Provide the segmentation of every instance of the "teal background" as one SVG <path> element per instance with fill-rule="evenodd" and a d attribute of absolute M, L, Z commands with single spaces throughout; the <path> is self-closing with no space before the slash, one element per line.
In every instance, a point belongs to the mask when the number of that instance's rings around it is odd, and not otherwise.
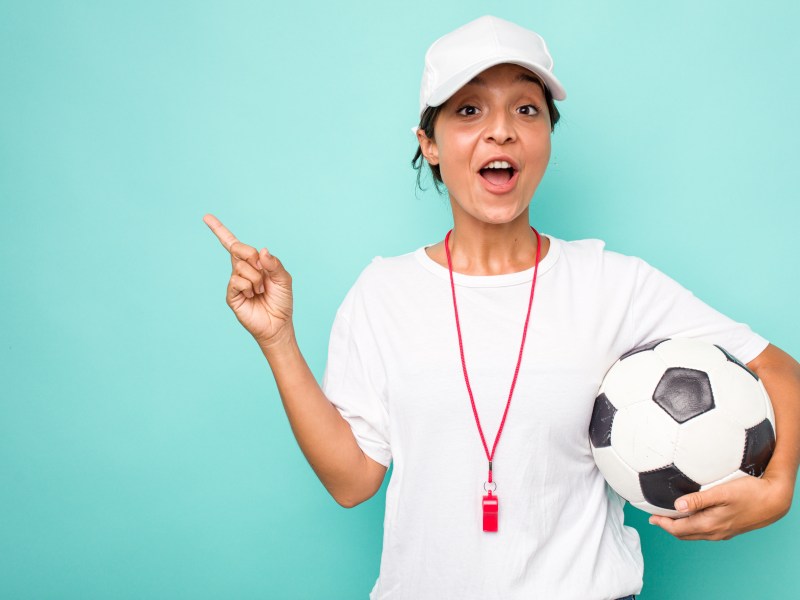
<path fill-rule="evenodd" d="M 2 210 L 0 461 L 0 598 L 366 598 L 378 574 L 385 490 L 351 511 L 336 505 L 317 479 L 292 437 L 268 364 L 223 300 L 231 264 L 201 218 L 213 212 L 244 242 L 273 250 L 294 276 L 296 327 L 303 354 L 321 381 L 333 316 L 348 288 L 374 255 L 397 255 L 442 239 L 451 224 L 448 202 L 433 191 L 415 192 L 413 135 L 424 52 L 434 38 L 488 12 L 540 31 L 555 57 L 555 72 L 567 89 L 549 171 L 533 199 L 532 224 L 563 239 L 602 238 L 612 250 L 643 257 L 722 312 L 748 325 L 797 358 L 800 352 L 795 314 L 798 280 L 795 229 L 800 218 L 796 187 L 800 44 L 796 41 L 800 10 L 795 2 L 559 2 L 416 0 L 392 3 L 124 2 L 0 2 L 0 199 Z M 644 599 L 797 597 L 796 565 L 800 556 L 797 510 L 773 525 L 721 543 L 680 541 L 647 523 L 647 515 L 626 506 L 626 522 L 640 530 L 645 558 Z"/>

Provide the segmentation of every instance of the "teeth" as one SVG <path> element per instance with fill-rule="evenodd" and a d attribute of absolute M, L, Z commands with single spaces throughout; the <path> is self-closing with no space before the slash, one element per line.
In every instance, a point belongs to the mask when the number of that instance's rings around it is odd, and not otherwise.
<path fill-rule="evenodd" d="M 504 169 L 511 168 L 511 165 L 506 161 L 493 161 L 489 163 L 483 168 L 500 169 Z"/>

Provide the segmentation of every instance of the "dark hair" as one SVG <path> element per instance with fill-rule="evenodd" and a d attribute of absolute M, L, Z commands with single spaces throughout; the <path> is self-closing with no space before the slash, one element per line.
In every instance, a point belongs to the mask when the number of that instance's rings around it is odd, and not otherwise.
<path fill-rule="evenodd" d="M 420 145 L 418 148 L 412 160 L 412 166 L 417 172 L 417 185 L 421 190 L 420 180 L 423 164 L 428 164 L 433 177 L 434 186 L 439 194 L 443 191 L 439 184 L 443 184 L 439 165 L 432 165 L 425 160 Z M 418 128 L 423 130 L 426 136 L 430 139 L 434 139 L 434 128 L 435 122 L 439 113 L 447 103 L 434 107 L 429 106 L 423 111 Z M 540 83 L 545 95 L 545 99 L 550 118 L 552 132 L 560 118 L 560 114 L 554 103 L 552 95 L 548 87 Z"/>

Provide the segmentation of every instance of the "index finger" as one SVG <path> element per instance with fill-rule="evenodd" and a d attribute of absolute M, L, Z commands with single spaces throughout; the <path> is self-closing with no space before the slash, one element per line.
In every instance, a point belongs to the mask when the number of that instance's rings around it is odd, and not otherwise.
<path fill-rule="evenodd" d="M 702 510 L 682 518 L 672 518 L 664 516 L 659 516 L 653 519 L 653 524 L 660 526 L 666 531 L 677 538 L 690 540 L 699 539 L 704 539 L 713 533 L 718 524 L 714 519 L 714 514 L 709 514 L 708 510 Z"/>
<path fill-rule="evenodd" d="M 231 250 L 231 246 L 239 240 L 215 217 L 211 213 L 204 215 L 203 220 L 204 221 L 226 249 L 229 253 Z"/>

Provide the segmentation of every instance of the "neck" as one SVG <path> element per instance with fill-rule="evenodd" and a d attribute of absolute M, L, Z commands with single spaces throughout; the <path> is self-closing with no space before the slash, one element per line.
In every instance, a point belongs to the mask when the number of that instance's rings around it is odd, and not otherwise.
<path fill-rule="evenodd" d="M 498 275 L 522 271 L 533 267 L 535 262 L 537 242 L 535 234 L 529 225 L 529 211 L 527 207 L 514 221 L 507 223 L 491 224 L 471 219 L 459 218 L 454 215 L 454 225 L 449 242 L 453 271 L 470 275 Z M 540 262 L 543 259 L 549 246 L 549 240 L 541 234 Z"/>

